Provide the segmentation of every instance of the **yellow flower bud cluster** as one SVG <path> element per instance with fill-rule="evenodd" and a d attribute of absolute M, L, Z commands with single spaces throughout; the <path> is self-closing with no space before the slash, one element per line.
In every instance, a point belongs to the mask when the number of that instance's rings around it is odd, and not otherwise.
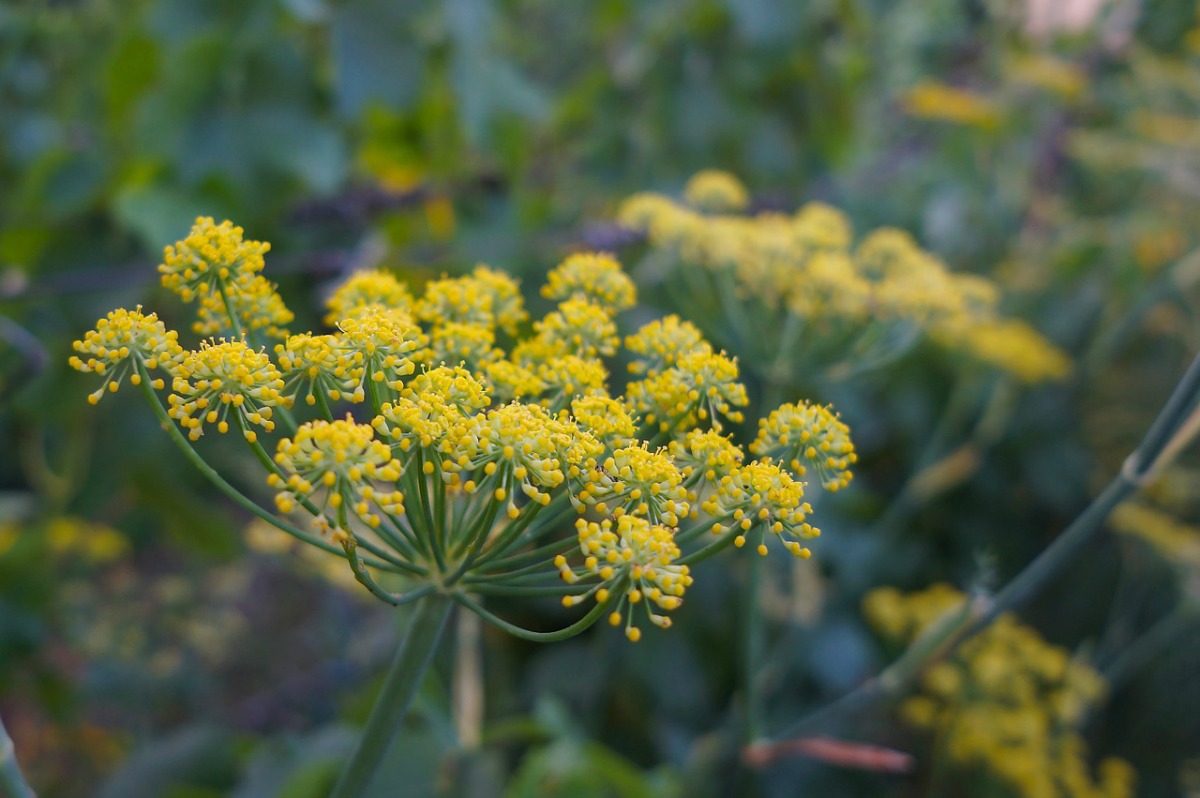
<path fill-rule="evenodd" d="M 645 235 L 658 260 L 673 264 L 670 275 L 679 282 L 677 293 L 698 306 L 714 308 L 708 331 L 721 335 L 744 356 L 754 356 L 754 368 L 771 369 L 781 350 L 792 353 L 794 363 L 809 360 L 828 366 L 845 361 L 849 352 L 865 363 L 881 363 L 908 350 L 923 333 L 949 352 L 1011 373 L 1027 383 L 1062 378 L 1070 367 L 1066 356 L 1028 325 L 1003 317 L 998 310 L 999 290 L 993 282 L 979 276 L 954 274 L 934 256 L 922 250 L 906 232 L 887 228 L 870 233 L 855 246 L 850 225 L 843 213 L 820 203 L 808 204 L 795 213 L 740 214 L 741 204 L 704 202 L 699 197 L 723 193 L 715 188 L 697 189 L 730 181 L 703 173 L 687 185 L 684 203 L 657 194 L 638 194 L 624 201 L 617 214 L 618 222 Z M 652 339 L 638 345 L 649 353 L 655 349 Z"/>
<path fill-rule="evenodd" d="M 756 456 L 773 458 L 787 464 L 796 474 L 803 476 L 811 466 L 827 490 L 836 491 L 847 486 L 853 476 L 849 469 L 857 458 L 848 428 L 829 407 L 802 402 L 798 404 L 786 404 L 771 412 L 766 419 L 760 419 L 758 436 L 749 449 Z"/>
<path fill-rule="evenodd" d="M 673 314 L 644 325 L 636 334 L 626 337 L 626 350 L 635 358 L 628 368 L 634 375 L 659 371 L 674 366 L 680 357 L 698 353 L 711 353 L 711 347 L 705 342 L 702 332 L 694 325 Z"/>
<path fill-rule="evenodd" d="M 751 535 L 757 534 L 757 553 L 765 557 L 767 553 L 766 537 L 769 532 L 779 539 L 786 550 L 795 557 L 808 558 L 812 552 L 800 542 L 819 536 L 821 531 L 806 521 L 813 508 L 804 500 L 804 484 L 778 465 L 766 460 L 759 460 L 736 468 L 717 481 L 715 490 L 701 507 L 712 518 L 711 531 L 714 535 L 734 534 L 734 546 L 743 547 Z"/>
<path fill-rule="evenodd" d="M 687 483 L 692 484 L 701 480 L 710 483 L 714 483 L 731 474 L 739 467 L 745 458 L 745 452 L 728 437 L 715 430 L 692 429 L 682 440 L 674 440 L 669 443 L 672 457 L 681 470 Z"/>
<path fill-rule="evenodd" d="M 324 320 L 327 325 L 334 326 L 343 319 L 355 317 L 362 311 L 372 306 L 380 306 L 410 312 L 414 309 L 414 300 L 409 288 L 390 272 L 376 269 L 355 272 L 326 301 L 328 312 Z"/>
<path fill-rule="evenodd" d="M 644 443 L 618 448 L 584 475 L 583 486 L 577 493 L 577 499 L 594 507 L 596 511 L 604 515 L 611 513 L 619 517 L 626 514 L 632 514 L 674 527 L 690 512 L 686 489 L 683 485 L 683 474 L 672 460 L 666 449 L 651 451 Z"/>
<path fill-rule="evenodd" d="M 105 378 L 104 384 L 87 398 L 91 404 L 96 404 L 106 391 L 116 392 L 127 374 L 133 385 L 140 385 L 142 377 L 137 369 L 138 364 L 151 371 L 161 369 L 170 374 L 183 358 L 183 351 L 177 340 L 178 336 L 175 331 L 168 331 L 155 313 L 144 315 L 140 306 L 134 310 L 116 309 L 97 321 L 95 328 L 73 343 L 74 350 L 85 357 L 73 356 L 69 359 L 70 366 L 84 373 L 95 373 Z M 156 389 L 164 388 L 164 381 L 160 378 L 153 381 Z"/>
<path fill-rule="evenodd" d="M 689 567 L 676 562 L 681 556 L 671 528 L 634 515 L 622 515 L 615 520 L 605 519 L 601 523 L 578 518 L 576 525 L 580 548 L 584 556 L 583 570 L 602 581 L 587 594 L 564 596 L 564 604 L 571 607 L 594 595 L 602 602 L 609 600 L 607 584 L 627 585 L 609 616 L 609 621 L 614 627 L 625 621 L 625 633 L 632 642 L 640 639 L 640 629 L 633 625 L 633 613 L 639 605 L 644 607 L 649 622 L 662 628 L 670 628 L 671 619 L 652 610 L 650 605 L 669 611 L 679 607 L 686 588 L 692 584 Z M 573 585 L 580 577 L 562 554 L 553 560 L 564 581 Z"/>
<path fill-rule="evenodd" d="M 329 422 L 318 420 L 301 426 L 294 437 L 280 440 L 275 459 L 283 474 L 270 474 L 268 483 L 282 491 L 276 495 L 277 506 L 284 513 L 294 510 L 297 498 L 307 500 L 318 492 L 323 493 L 324 503 L 337 517 L 351 512 L 371 527 L 379 526 L 382 518 L 371 510 L 372 506 L 390 514 L 404 514 L 403 495 L 400 491 L 376 488 L 380 484 L 395 483 L 401 476 L 401 464 L 392 455 L 390 445 L 375 439 L 372 426 L 355 423 L 349 415 L 345 420 Z M 345 523 L 337 526 L 345 533 Z"/>
<path fill-rule="evenodd" d="M 281 513 L 310 513 L 317 529 L 341 545 L 356 580 L 382 600 L 399 602 L 374 579 L 376 570 L 406 575 L 469 605 L 475 595 L 558 595 L 570 606 L 595 600 L 580 624 L 608 615 L 637 640 L 639 604 L 652 625 L 669 626 L 666 614 L 681 605 L 692 562 L 754 537 L 763 553 L 768 532 L 796 556 L 808 556 L 801 543 L 817 535 L 804 496 L 803 469 L 814 468 L 828 484 L 846 485 L 854 453 L 846 429 L 828 409 L 799 404 L 776 411 L 751 463 L 724 426 L 741 423 L 748 396 L 735 359 L 715 350 L 696 327 L 674 315 L 650 323 L 622 339 L 617 315 L 637 302 L 633 284 L 610 255 L 580 252 L 551 270 L 542 294 L 558 304 L 530 326 L 517 281 L 487 266 L 429 282 L 417 297 L 395 276 L 380 270 L 353 276 L 327 300 L 332 330 L 287 336 L 270 350 L 253 348 L 242 336 L 206 341 L 187 353 L 153 315 L 116 310 L 79 344 L 75 367 L 110 377 L 121 360 L 167 370 L 173 378 L 165 412 L 195 441 L 210 424 L 224 433 L 235 420 L 265 467 Z M 203 220 L 187 239 L 168 249 L 164 274 L 184 297 L 227 296 L 246 287 L 245 274 L 258 278 L 266 245 L 243 240 L 240 228 Z M 632 363 L 633 380 L 622 395 L 610 390 L 610 359 Z M 280 528 L 325 549 L 332 545 L 281 519 Z M 272 459 L 257 438 L 283 424 Z M 209 313 L 201 303 L 203 322 L 238 327 Z M 264 329 L 257 319 L 241 319 L 243 333 Z M 175 429 L 173 435 L 189 457 L 200 456 Z M 272 300 L 256 306 L 260 314 L 274 319 Z"/>
<path fill-rule="evenodd" d="M 588 431 L 600 441 L 615 449 L 628 445 L 636 438 L 637 426 L 632 410 L 623 400 L 601 395 L 578 396 L 572 400 L 570 406 L 570 414 L 583 429 Z"/>
<path fill-rule="evenodd" d="M 636 303 L 636 289 L 617 261 L 609 254 L 584 252 L 571 255 L 548 274 L 546 283 L 541 292 L 545 298 L 561 302 L 573 298 L 577 298 L 593 302 L 612 315 L 631 308 Z"/>
<path fill-rule="evenodd" d="M 317 404 L 319 394 L 335 401 L 354 395 L 362 375 L 362 357 L 353 352 L 343 351 L 336 336 L 306 333 L 288 337 L 284 342 L 275 346 L 275 353 L 281 372 L 286 375 L 286 383 L 289 395 L 296 396 L 303 395 L 308 405 Z"/>
<path fill-rule="evenodd" d="M 956 349 L 977 360 L 994 365 L 1026 383 L 1032 384 L 1049 380 L 1058 380 L 1068 376 L 1071 370 L 1071 362 L 1061 350 L 1047 345 L 1045 339 L 1026 322 L 1016 319 L 997 319 L 972 323 L 948 322 L 932 331 L 932 339 L 948 349 Z"/>
<path fill-rule="evenodd" d="M 218 431 L 224 433 L 229 430 L 228 416 L 231 410 L 246 424 L 258 426 L 269 433 L 274 430 L 273 408 L 290 404 L 290 399 L 283 396 L 285 383 L 280 372 L 265 353 L 252 350 L 240 341 L 221 340 L 217 342 L 203 342 L 200 349 L 187 353 L 182 362 L 176 369 L 168 404 L 168 415 L 178 421 L 193 441 L 202 437 L 205 423 L 216 424 Z M 246 426 L 244 436 L 253 443 L 257 438 L 257 433 Z"/>
<path fill-rule="evenodd" d="M 685 186 L 683 194 L 685 202 L 697 210 L 716 212 L 736 212 L 745 210 L 749 204 L 749 193 L 739 179 L 727 172 L 711 169 L 699 172 L 691 177 Z"/>
<path fill-rule="evenodd" d="M 739 380 L 737 359 L 714 353 L 706 347 L 679 357 L 673 366 L 657 371 L 650 371 L 646 378 L 629 384 L 627 390 L 628 399 L 646 421 L 665 432 L 673 430 L 681 434 L 703 423 L 711 423 L 714 428 L 721 429 L 723 416 L 734 423 L 741 423 L 744 419 L 742 412 L 733 408 L 748 405 L 748 396 L 744 385 Z"/>
<path fill-rule="evenodd" d="M 188 237 L 165 249 L 163 262 L 159 267 L 163 286 L 175 292 L 187 303 L 198 299 L 200 307 L 193 330 L 200 335 L 215 335 L 240 326 L 246 330 L 263 330 L 271 337 L 286 337 L 283 327 L 295 318 L 286 307 L 271 284 L 261 274 L 270 244 L 243 239 L 243 229 L 227 221 L 218 224 L 210 217 L 198 217 Z"/>
<path fill-rule="evenodd" d="M 363 401 L 367 391 L 373 384 L 376 389 L 384 386 L 398 391 L 406 377 L 416 372 L 416 365 L 423 357 L 421 350 L 427 346 L 428 339 L 406 313 L 376 305 L 365 308 L 356 316 L 344 319 L 340 323 L 339 347 L 353 365 L 350 372 L 356 386 L 350 397 L 353 402 Z"/>
<path fill-rule="evenodd" d="M 499 329 L 514 336 L 518 327 L 528 316 L 517 284 L 510 276 L 479 264 L 468 277 L 444 278 L 427 284 L 424 295 L 417 305 L 417 315 L 421 320 L 434 325 L 449 323 L 475 325 L 495 330 Z"/>
<path fill-rule="evenodd" d="M 1125 761 L 1111 757 L 1101 762 L 1094 777 L 1091 773 L 1087 748 L 1079 729 L 1088 708 L 1104 696 L 1104 679 L 1089 665 L 1071 658 L 1067 651 L 1051 644 L 1007 613 L 945 658 L 927 666 L 921 676 L 919 692 L 902 703 L 901 712 L 907 723 L 932 735 L 936 751 L 954 770 L 957 783 L 1002 785 L 1009 794 L 1026 798 L 1124 798 L 1133 795 L 1135 774 Z M 929 626 L 966 599 L 950 586 L 938 584 L 927 590 L 907 595 L 888 587 L 871 592 L 864 601 L 864 614 L 872 625 L 897 642 L 910 643 Z"/>

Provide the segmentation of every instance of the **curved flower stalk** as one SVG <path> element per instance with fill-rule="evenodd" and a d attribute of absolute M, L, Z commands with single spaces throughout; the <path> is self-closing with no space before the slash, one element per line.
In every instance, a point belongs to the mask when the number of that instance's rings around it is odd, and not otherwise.
<path fill-rule="evenodd" d="M 201 218 L 190 236 L 165 252 L 164 279 L 184 297 L 201 299 L 202 329 L 224 334 L 186 353 L 152 315 L 116 310 L 75 346 L 90 359 L 71 361 L 81 371 L 134 375 L 181 450 L 236 502 L 303 541 L 344 556 L 357 581 L 379 600 L 396 606 L 426 598 L 421 613 L 438 630 L 452 601 L 519 637 L 546 642 L 570 637 L 604 617 L 636 642 L 646 624 L 666 629 L 685 602 L 695 562 L 749 541 L 764 556 L 773 540 L 797 558 L 810 556 L 807 544 L 818 535 L 806 497 L 808 469 L 830 490 L 847 484 L 854 455 L 847 428 L 826 408 L 786 404 L 764 421 L 763 433 L 748 452 L 727 436 L 726 423 L 741 423 L 748 398 L 736 359 L 714 349 L 693 326 L 675 317 L 650 323 L 622 341 L 617 315 L 636 301 L 636 290 L 613 257 L 599 254 L 572 255 L 551 272 L 543 294 L 559 303 L 523 337 L 516 335 L 527 317 L 516 281 L 483 265 L 466 276 L 433 281 L 418 298 L 382 272 L 355 276 L 328 301 L 335 329 L 285 337 L 271 352 L 247 342 L 247 333 L 275 326 L 237 313 L 245 286 L 257 285 L 266 245 L 242 241 L 240 228 Z M 238 492 L 192 447 L 205 431 L 238 431 L 265 470 L 264 480 L 275 492 L 276 516 Z M 499 597 L 551 597 L 578 611 L 555 629 L 527 629 L 505 619 L 491 605 Z M 417 629 L 396 664 L 397 672 L 419 672 L 438 634 Z M 410 689 L 384 690 L 391 710 L 368 727 L 386 735 L 411 698 Z M 623 347 L 637 378 L 619 393 L 604 359 L 619 355 Z M 347 786 L 372 769 L 373 744 L 359 750 Z M 204 315 L 204 298 L 216 296 L 236 312 Z M 171 391 L 164 406 L 160 393 L 169 375 Z M 257 307 L 283 307 L 274 299 Z M 345 785 L 335 795 L 356 794 Z"/>
<path fill-rule="evenodd" d="M 999 288 L 986 278 L 951 273 L 936 257 L 920 249 L 906 233 L 893 229 L 877 229 L 855 244 L 848 219 L 835 208 L 812 202 L 793 214 L 765 213 L 746 215 L 749 194 L 733 175 L 709 170 L 695 175 L 684 188 L 682 202 L 657 194 L 638 194 L 627 199 L 618 211 L 618 222 L 646 236 L 658 264 L 667 263 L 672 290 L 701 319 L 710 321 L 705 331 L 745 358 L 765 382 L 787 387 L 816 367 L 834 379 L 885 365 L 906 353 L 924 337 L 959 358 L 1004 371 L 1026 384 L 1062 378 L 1071 369 L 1068 358 L 1027 324 L 1003 317 L 998 310 Z"/>

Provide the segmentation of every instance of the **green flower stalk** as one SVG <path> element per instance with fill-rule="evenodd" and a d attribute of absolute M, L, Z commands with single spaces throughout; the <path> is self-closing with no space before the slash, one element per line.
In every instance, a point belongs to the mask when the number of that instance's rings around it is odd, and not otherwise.
<path fill-rule="evenodd" d="M 521 638 L 553 642 L 579 633 L 603 617 L 637 642 L 646 624 L 665 629 L 684 605 L 694 563 L 749 540 L 765 556 L 772 540 L 797 557 L 809 557 L 807 543 L 818 535 L 805 494 L 808 468 L 830 489 L 847 485 L 855 453 L 846 428 L 828 408 L 789 404 L 770 415 L 749 453 L 726 435 L 726 423 L 741 423 L 748 399 L 736 359 L 714 349 L 692 325 L 671 316 L 621 339 L 617 316 L 636 302 L 636 290 L 615 259 L 603 254 L 574 254 L 551 272 L 543 294 L 560 304 L 530 329 L 518 284 L 503 273 L 481 265 L 464 277 L 435 280 L 417 298 L 392 276 L 376 271 L 354 276 L 329 301 L 333 331 L 292 335 L 281 326 L 292 316 L 260 273 L 267 245 L 243 241 L 241 228 L 201 218 L 187 239 L 166 250 L 163 283 L 200 305 L 199 332 L 219 336 L 186 353 L 155 317 L 117 310 L 79 341 L 72 366 L 106 378 L 94 401 L 127 373 L 144 391 L 184 454 L 236 501 L 297 538 L 342 555 L 365 590 L 392 606 L 422 601 L 416 622 L 400 652 L 363 744 L 334 796 L 355 795 L 374 769 L 409 702 L 454 603 Z M 238 432 L 264 469 L 279 515 L 272 514 L 230 486 L 193 444 L 210 430 Z M 559 629 L 528 629 L 506 620 L 495 604 L 510 596 L 551 597 L 582 612 Z M 622 351 L 632 363 L 633 380 L 619 393 L 605 362 Z M 250 333 L 279 340 L 271 352 L 246 340 Z M 292 420 L 301 407 L 312 417 Z"/>

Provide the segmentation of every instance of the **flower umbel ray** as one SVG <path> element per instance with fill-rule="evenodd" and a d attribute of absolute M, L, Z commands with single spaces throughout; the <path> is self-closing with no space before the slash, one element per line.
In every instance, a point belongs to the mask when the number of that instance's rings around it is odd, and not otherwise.
<path fill-rule="evenodd" d="M 327 551 L 344 552 L 358 582 L 391 605 L 434 592 L 446 594 L 514 634 L 545 641 L 575 634 L 605 615 L 636 642 L 644 622 L 666 629 L 692 581 L 691 564 L 729 546 L 777 539 L 795 556 L 809 556 L 803 543 L 817 537 L 802 478 L 814 472 L 828 489 L 847 486 L 854 455 L 847 428 L 830 408 L 801 402 L 782 406 L 764 421 L 751 458 L 724 422 L 740 423 L 749 399 L 735 359 L 717 352 L 691 323 L 673 315 L 622 338 L 620 314 L 637 303 L 635 287 L 611 255 L 579 252 L 552 270 L 542 294 L 559 304 L 529 325 L 518 282 L 497 269 L 481 265 L 463 276 L 437 279 L 418 292 L 394 275 L 374 271 L 353 277 L 329 300 L 329 328 L 288 336 L 270 349 L 251 345 L 245 335 L 276 329 L 283 303 L 261 275 L 268 245 L 247 240 L 236 226 L 201 218 L 190 234 L 164 253 L 163 280 L 186 301 L 199 298 L 200 328 L 217 336 L 186 352 L 154 314 L 117 309 L 75 344 L 74 368 L 106 379 L 92 400 L 117 387 L 126 373 L 136 385 L 157 369 L 170 376 L 142 386 L 161 417 L 179 425 L 171 434 L 184 454 L 229 491 L 218 464 L 206 465 L 194 444 L 209 428 L 224 433 L 235 425 L 265 471 L 279 514 L 307 517 L 312 532 L 276 517 L 278 527 Z M 557 631 L 526 630 L 504 620 L 486 605 L 508 596 L 557 596 L 568 607 L 592 603 L 584 617 Z M 694 187 L 698 205 L 740 204 L 733 185 L 712 178 Z M 634 380 L 622 396 L 610 386 L 611 360 L 633 361 Z M 221 314 L 205 297 L 219 297 L 230 312 Z M 272 514 L 240 496 L 265 519 Z"/>

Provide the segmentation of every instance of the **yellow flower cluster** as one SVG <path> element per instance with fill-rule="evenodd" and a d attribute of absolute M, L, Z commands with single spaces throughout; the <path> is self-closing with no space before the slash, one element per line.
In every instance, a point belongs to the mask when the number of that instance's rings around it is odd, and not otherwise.
<path fill-rule="evenodd" d="M 1094 777 L 1089 770 L 1087 748 L 1078 729 L 1089 706 L 1102 697 L 1106 688 L 1102 677 L 1087 664 L 1072 659 L 1065 650 L 1048 643 L 1009 613 L 963 644 L 950 657 L 934 662 L 922 672 L 919 693 L 905 701 L 901 709 L 906 721 L 934 736 L 935 755 L 945 757 L 963 784 L 1002 784 L 1011 795 L 1027 798 L 1125 798 L 1134 794 L 1134 773 L 1128 763 L 1114 757 L 1101 762 Z M 907 596 L 890 587 L 874 591 L 864 600 L 864 613 L 873 626 L 897 642 L 908 643 L 965 597 L 951 587 L 941 584 Z"/>
<path fill-rule="evenodd" d="M 651 371 L 645 379 L 631 383 L 627 388 L 628 399 L 649 424 L 657 424 L 663 432 L 674 428 L 691 429 L 701 422 L 709 422 L 717 429 L 721 429 L 721 416 L 735 423 L 744 421 L 743 413 L 733 408 L 746 406 L 749 400 L 744 385 L 738 381 L 738 362 L 723 354 L 714 354 L 708 346 L 678 358 L 675 365 L 658 371 Z"/>
<path fill-rule="evenodd" d="M 480 264 L 467 276 L 459 278 L 446 278 L 428 283 L 424 295 L 417 305 L 417 315 L 423 321 L 436 325 L 450 323 L 474 325 L 494 330 L 499 329 L 510 335 L 515 335 L 518 327 L 528 316 L 517 284 L 510 276 Z"/>
<path fill-rule="evenodd" d="M 777 459 L 785 463 L 797 474 L 803 476 L 811 466 L 821 478 L 823 487 L 834 492 L 847 486 L 852 478 L 850 468 L 857 458 L 848 428 L 829 407 L 803 402 L 798 404 L 786 404 L 771 412 L 766 419 L 760 419 L 758 436 L 749 448 L 753 454 Z"/>
<path fill-rule="evenodd" d="M 0 522 L 0 558 L 11 550 L 19 543 L 26 540 L 47 546 L 51 554 L 56 557 L 81 559 L 90 564 L 103 564 L 111 562 L 123 556 L 129 548 L 129 541 L 122 533 L 108 526 L 72 516 L 56 516 L 49 519 L 40 527 L 10 521 Z"/>
<path fill-rule="evenodd" d="M 189 437 L 194 440 L 202 436 L 204 423 L 216 424 L 219 432 L 224 433 L 229 429 L 227 418 L 231 409 L 243 423 L 256 425 L 268 432 L 274 431 L 273 407 L 289 405 L 291 400 L 281 393 L 286 386 L 281 374 L 266 354 L 249 349 L 243 342 L 222 340 L 218 342 L 204 342 L 199 350 L 187 353 L 175 372 L 169 403 L 168 415 L 189 431 Z M 246 427 L 243 434 L 251 443 L 257 439 L 257 433 Z"/>
<path fill-rule="evenodd" d="M 474 595 L 559 595 L 569 606 L 596 601 L 581 623 L 607 615 L 635 641 L 641 609 L 652 624 L 665 628 L 691 582 L 690 563 L 754 538 L 763 554 L 768 532 L 798 557 L 809 553 L 800 543 L 816 536 L 802 476 L 812 467 L 827 485 L 845 486 L 854 455 L 846 428 L 827 407 L 788 404 L 773 413 L 750 462 L 724 429 L 725 422 L 741 423 L 748 396 L 735 359 L 715 350 L 696 327 L 674 315 L 649 323 L 622 339 L 617 315 L 637 302 L 633 284 L 610 255 L 579 253 L 552 269 L 542 293 L 558 304 L 530 326 L 518 283 L 502 273 L 480 265 L 464 276 L 433 280 L 416 297 L 395 276 L 379 271 L 353 276 L 327 300 L 332 331 L 287 336 L 268 353 L 237 336 L 233 320 L 220 320 L 235 337 L 203 342 L 196 351 L 184 352 L 156 318 L 118 310 L 76 346 L 91 357 L 76 367 L 108 375 L 120 359 L 134 360 L 146 368 L 165 368 L 173 378 L 165 412 L 195 441 L 209 424 L 227 432 L 233 416 L 265 467 L 281 513 L 307 512 L 328 542 L 281 520 L 280 528 L 324 548 L 344 551 L 356 580 L 382 600 L 400 601 L 375 582 L 375 571 L 405 574 L 470 606 Z M 244 274 L 258 277 L 265 245 L 243 241 L 240 228 L 208 222 L 166 252 L 170 282 L 186 297 L 228 294 Z M 632 360 L 633 380 L 622 395 L 610 390 L 608 358 Z M 272 459 L 257 438 L 284 425 Z M 175 431 L 177 441 L 193 459 L 200 455 Z M 242 329 L 262 329 L 252 319 Z"/>
<path fill-rule="evenodd" d="M 333 326 L 343 319 L 355 317 L 362 311 L 373 306 L 381 306 L 398 310 L 411 311 L 415 304 L 410 290 L 391 273 L 381 270 L 364 270 L 355 273 L 330 296 L 326 303 L 328 310 L 324 320 L 327 325 Z"/>
<path fill-rule="evenodd" d="M 609 615 L 609 622 L 616 627 L 623 621 L 622 610 L 626 602 L 632 607 L 640 604 L 646 608 L 648 620 L 663 629 L 671 625 L 670 618 L 653 612 L 649 607 L 651 603 L 664 610 L 674 610 L 680 605 L 686 588 L 692 584 L 688 566 L 675 563 L 682 555 L 674 539 L 674 532 L 671 527 L 655 524 L 639 516 L 625 515 L 613 520 L 605 519 L 599 523 L 579 519 L 576 523 L 580 548 L 585 557 L 583 567 L 587 572 L 600 578 L 600 585 L 617 583 L 630 585 L 627 591 L 619 598 L 617 606 Z M 608 588 L 597 586 L 586 594 L 563 597 L 565 606 L 574 606 L 593 594 L 600 602 L 608 601 Z M 553 560 L 565 581 L 572 584 L 580 578 L 562 554 Z M 624 616 L 627 638 L 636 642 L 640 637 L 640 630 L 632 624 L 632 612 Z"/>
<path fill-rule="evenodd" d="M 855 246 L 849 221 L 839 211 L 818 203 L 807 204 L 794 214 L 769 213 L 746 215 L 730 211 L 705 213 L 659 194 L 638 194 L 624 201 L 618 212 L 618 222 L 645 235 L 658 258 L 674 265 L 670 273 L 674 293 L 701 310 L 709 334 L 720 337 L 769 377 L 783 355 L 792 355 L 782 366 L 815 363 L 828 366 L 855 354 L 858 365 L 882 363 L 910 348 L 923 333 L 948 351 L 1013 374 L 1028 382 L 1062 378 L 1070 367 L 1066 356 L 1028 325 L 1004 318 L 998 310 L 999 290 L 992 282 L 979 276 L 955 274 L 901 231 L 883 228 L 868 235 Z M 662 329 L 650 331 L 645 341 L 631 342 L 630 349 L 649 359 L 676 340 L 686 348 L 695 343 L 688 329 L 664 321 Z M 708 172 L 702 183 L 717 183 Z"/>
<path fill-rule="evenodd" d="M 745 210 L 749 204 L 749 194 L 744 185 L 734 176 L 726 172 L 718 170 L 704 170 L 691 177 L 685 186 L 683 194 L 685 202 L 698 210 L 716 212 L 736 212 Z"/>
<path fill-rule="evenodd" d="M 144 315 L 140 306 L 133 311 L 122 309 L 114 310 L 98 321 L 95 328 L 73 344 L 74 350 L 87 358 L 72 356 L 69 360 L 70 366 L 84 373 L 94 373 L 105 377 L 102 387 L 88 396 L 90 404 L 97 404 L 105 391 L 116 392 L 127 373 L 133 386 L 140 385 L 142 377 L 136 368 L 138 364 L 151 371 L 162 369 L 169 374 L 183 360 L 183 351 L 177 340 L 178 336 L 175 331 L 168 331 L 155 313 Z M 164 383 L 163 379 L 155 379 L 153 387 L 160 390 Z"/>
<path fill-rule="evenodd" d="M 200 307 L 193 330 L 200 335 L 215 335 L 230 329 L 263 330 L 269 336 L 279 338 L 288 335 L 283 327 L 295 318 L 275 292 L 275 286 L 262 277 L 264 257 L 271 247 L 267 243 L 243 239 L 243 229 L 225 221 L 217 225 L 211 217 L 198 217 L 187 238 L 165 249 L 163 263 L 159 266 L 163 286 L 177 293 L 186 303 L 198 299 Z"/>
<path fill-rule="evenodd" d="M 757 552 L 764 557 L 769 552 L 765 542 L 768 531 L 778 537 L 787 551 L 797 557 L 806 558 L 812 554 L 800 541 L 819 536 L 820 531 L 806 521 L 813 508 L 804 500 L 803 484 L 785 469 L 770 461 L 758 460 L 736 469 L 719 480 L 715 492 L 702 507 L 714 519 L 710 530 L 717 535 L 735 533 L 734 544 L 739 547 L 745 544 L 749 535 L 758 532 Z"/>
<path fill-rule="evenodd" d="M 982 362 L 989 363 L 1007 372 L 1023 382 L 1032 384 L 1049 380 L 1060 380 L 1071 372 L 1071 362 L 1059 349 L 1046 345 L 1045 339 L 1026 322 L 1016 319 L 994 319 L 969 323 L 960 321 L 943 324 L 931 331 L 933 340 L 948 349 L 956 349 Z"/>
<path fill-rule="evenodd" d="M 932 81 L 924 81 L 911 88 L 903 98 L 903 109 L 911 116 L 988 129 L 996 127 L 1003 117 L 1002 109 L 993 101 L 977 93 Z"/>
<path fill-rule="evenodd" d="M 613 314 L 629 309 L 636 303 L 636 289 L 617 261 L 609 254 L 584 252 L 571 255 L 548 274 L 547 281 L 541 292 L 545 298 L 561 302 L 573 298 L 578 298 L 593 302 Z"/>
<path fill-rule="evenodd" d="M 319 420 L 301 426 L 293 438 L 279 441 L 275 462 L 286 475 L 270 474 L 268 483 L 281 490 L 275 501 L 282 512 L 291 512 L 296 506 L 295 498 L 307 499 L 319 490 L 324 491 L 325 503 L 340 517 L 349 510 L 373 528 L 381 524 L 380 516 L 371 512 L 372 505 L 386 513 L 402 514 L 404 497 L 400 491 L 375 489 L 374 484 L 395 483 L 401 476 L 401 466 L 386 443 L 376 440 L 372 426 L 355 423 L 351 417 L 331 422 Z M 345 522 L 337 526 L 345 535 Z"/>

